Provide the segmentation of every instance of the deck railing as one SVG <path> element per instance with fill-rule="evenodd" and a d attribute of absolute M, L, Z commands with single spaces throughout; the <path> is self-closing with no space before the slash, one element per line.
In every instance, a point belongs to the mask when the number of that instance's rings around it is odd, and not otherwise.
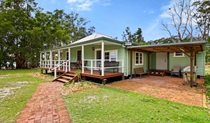
<path fill-rule="evenodd" d="M 74 68 L 69 61 L 65 60 L 51 60 L 53 61 L 48 60 L 44 60 L 40 62 L 40 67 L 43 68 L 49 68 L 51 70 L 57 70 L 70 71 L 72 67 L 73 68 Z M 82 69 L 82 72 L 84 72 L 84 70 L 90 70 L 90 74 L 94 74 L 93 73 L 94 70 L 98 70 L 102 71 L 101 60 L 99 59 L 84 59 L 84 64 L 83 66 L 81 61 L 80 64 L 81 68 L 75 68 L 78 69 Z M 112 72 L 109 70 L 117 68 L 119 71 L 116 72 L 120 72 L 124 73 L 124 60 L 122 59 L 123 60 L 119 60 L 115 61 L 120 63 L 119 64 L 118 66 L 114 66 L 106 67 L 104 65 L 104 71 L 108 71 Z M 102 72 L 101 75 L 104 76 L 104 72 Z M 106 60 L 104 61 L 108 61 L 110 60 Z"/>
<path fill-rule="evenodd" d="M 57 76 L 57 69 L 60 70 L 62 70 L 66 72 L 69 71 L 68 65 L 69 61 L 62 61 L 62 63 L 57 65 L 58 64 L 54 65 L 53 69 L 50 70 L 54 71 L 54 78 L 58 77 Z"/>
<path fill-rule="evenodd" d="M 90 73 L 93 74 L 93 71 L 96 70 L 102 70 L 101 62 L 100 58 L 99 60 L 97 59 L 84 59 L 86 60 L 83 60 L 87 62 L 85 66 L 84 65 L 84 69 L 86 69 L 90 70 Z M 115 62 L 119 62 L 119 65 L 117 66 L 104 67 L 104 71 L 110 70 L 111 69 L 115 69 L 116 68 L 120 70 L 121 71 L 117 71 L 117 72 L 121 72 L 124 73 L 124 60 L 122 59 L 123 60 L 118 60 Z M 108 61 L 110 60 L 106 60 L 104 61 Z"/>

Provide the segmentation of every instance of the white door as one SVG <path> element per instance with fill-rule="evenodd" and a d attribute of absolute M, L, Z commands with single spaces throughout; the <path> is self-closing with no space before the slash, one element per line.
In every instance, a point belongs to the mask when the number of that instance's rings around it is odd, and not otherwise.
<path fill-rule="evenodd" d="M 167 62 L 168 57 L 167 59 L 167 53 L 156 53 L 156 69 L 165 70 L 167 70 L 167 66 L 168 60 Z"/>

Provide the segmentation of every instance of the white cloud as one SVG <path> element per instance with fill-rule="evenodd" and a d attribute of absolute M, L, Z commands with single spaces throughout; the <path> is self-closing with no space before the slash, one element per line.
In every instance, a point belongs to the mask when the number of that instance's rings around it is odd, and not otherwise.
<path fill-rule="evenodd" d="M 80 11 L 88 11 L 92 10 L 91 7 L 96 3 L 100 1 L 98 0 L 67 0 L 67 3 L 70 4 L 71 8 L 70 6 L 71 10 L 73 8 L 75 8 Z"/>
<path fill-rule="evenodd" d="M 75 10 L 82 11 L 90 11 L 92 10 L 92 6 L 93 6 L 98 3 L 99 5 L 104 6 L 110 6 L 111 4 L 111 0 L 67 0 L 67 2 L 70 6 L 70 8 L 69 6 L 70 10 L 77 9 Z"/>

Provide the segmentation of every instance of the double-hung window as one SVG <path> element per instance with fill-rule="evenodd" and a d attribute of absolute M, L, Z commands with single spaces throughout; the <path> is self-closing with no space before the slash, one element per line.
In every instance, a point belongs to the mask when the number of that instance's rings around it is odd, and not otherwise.
<path fill-rule="evenodd" d="M 143 65 L 143 53 L 141 52 L 135 52 L 135 64 L 138 65 Z"/>
<path fill-rule="evenodd" d="M 105 51 L 105 61 L 117 61 L 117 50 L 111 50 L 109 51 Z"/>

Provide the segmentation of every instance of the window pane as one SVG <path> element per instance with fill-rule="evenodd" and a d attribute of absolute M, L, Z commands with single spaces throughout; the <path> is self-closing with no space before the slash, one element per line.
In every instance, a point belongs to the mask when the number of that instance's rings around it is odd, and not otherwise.
<path fill-rule="evenodd" d="M 139 64 L 139 53 L 136 53 L 136 64 Z"/>
<path fill-rule="evenodd" d="M 66 52 L 66 60 L 69 60 L 69 54 L 70 53 Z"/>
<path fill-rule="evenodd" d="M 110 51 L 110 55 L 111 61 L 116 61 L 117 59 L 117 51 L 116 50 L 114 51 Z"/>
<path fill-rule="evenodd" d="M 174 54 L 177 56 L 183 56 L 183 53 L 177 52 Z"/>
<path fill-rule="evenodd" d="M 96 50 L 96 55 L 97 59 L 101 59 L 101 50 L 97 51 Z"/>
<path fill-rule="evenodd" d="M 77 60 L 81 60 L 81 50 L 78 50 L 77 53 Z"/>
<path fill-rule="evenodd" d="M 109 61 L 109 60 L 110 54 L 109 56 L 110 53 L 109 52 L 105 52 L 105 61 Z"/>
<path fill-rule="evenodd" d="M 143 57 L 142 59 L 142 53 L 138 53 L 140 54 L 140 62 L 138 63 L 142 64 L 143 62 L 142 61 Z"/>

